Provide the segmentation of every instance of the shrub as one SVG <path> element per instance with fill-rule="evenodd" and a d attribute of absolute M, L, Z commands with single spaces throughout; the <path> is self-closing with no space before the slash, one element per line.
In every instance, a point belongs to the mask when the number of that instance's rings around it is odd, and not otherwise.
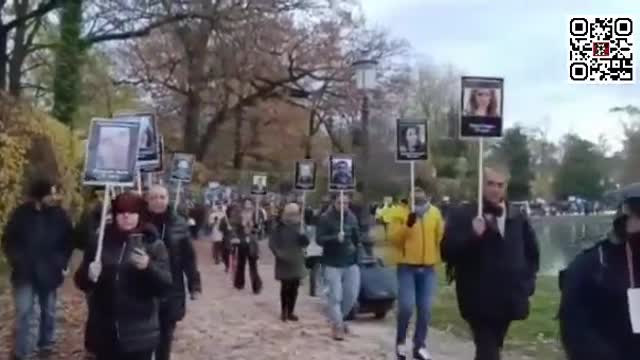
<path fill-rule="evenodd" d="M 12 210 L 23 201 L 26 187 L 35 176 L 46 176 L 60 185 L 63 192 L 63 206 L 71 211 L 72 215 L 77 216 L 81 209 L 83 201 L 81 193 L 80 172 L 82 167 L 83 151 L 83 145 L 79 138 L 66 126 L 54 119 L 4 94 L 0 94 L 0 236 Z"/>

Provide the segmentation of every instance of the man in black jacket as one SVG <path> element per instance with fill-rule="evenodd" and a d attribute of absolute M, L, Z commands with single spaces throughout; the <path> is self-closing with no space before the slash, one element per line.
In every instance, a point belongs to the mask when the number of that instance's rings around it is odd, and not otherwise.
<path fill-rule="evenodd" d="M 173 281 L 172 289 L 169 294 L 161 303 L 160 313 L 161 339 L 160 345 L 156 351 L 155 360 L 170 360 L 171 345 L 177 322 L 183 319 L 186 313 L 186 297 L 184 277 L 187 276 L 187 286 L 192 300 L 196 299 L 202 291 L 200 276 L 197 266 L 196 254 L 193 245 L 188 225 L 185 219 L 169 211 L 169 199 L 168 190 L 162 186 L 154 186 L 149 191 L 147 198 L 149 214 L 149 222 L 156 226 L 161 238 L 165 243 L 169 256 Z"/>
<path fill-rule="evenodd" d="M 561 275 L 561 285 L 562 295 L 559 316 L 562 342 L 569 360 L 640 360 L 640 331 L 633 332 L 628 296 L 637 289 L 640 278 L 640 187 L 623 194 L 623 205 L 613 222 L 613 230 L 606 239 L 580 254 Z"/>
<path fill-rule="evenodd" d="M 30 324 L 36 313 L 34 307 L 36 296 L 42 310 L 40 314 L 38 346 L 41 354 L 46 355 L 50 353 L 54 344 L 57 289 L 62 285 L 66 268 L 73 249 L 72 238 L 72 223 L 64 210 L 55 205 L 56 189 L 50 181 L 38 180 L 33 183 L 30 190 L 30 200 L 15 209 L 10 217 L 3 234 L 2 248 L 11 269 L 11 283 L 13 290 L 16 313 L 16 334 L 14 348 L 14 359 L 25 359 L 31 355 L 32 351 L 30 344 Z"/>
<path fill-rule="evenodd" d="M 527 318 L 529 311 L 529 298 L 534 293 L 536 276 L 539 266 L 539 250 L 535 234 L 527 218 L 519 212 L 510 211 L 505 196 L 508 179 L 508 170 L 498 165 L 485 168 L 483 216 L 478 218 L 478 205 L 465 206 L 454 210 L 449 216 L 441 249 L 443 258 L 447 262 L 448 272 L 451 278 L 455 279 L 458 302 L 462 317 L 470 324 L 476 349 L 475 360 L 499 360 L 504 340 L 511 322 Z"/>

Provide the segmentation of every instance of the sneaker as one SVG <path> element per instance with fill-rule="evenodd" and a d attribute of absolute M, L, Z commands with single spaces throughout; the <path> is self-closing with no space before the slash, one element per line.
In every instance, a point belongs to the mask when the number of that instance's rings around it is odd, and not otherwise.
<path fill-rule="evenodd" d="M 405 344 L 398 344 L 396 347 L 396 359 L 399 360 L 407 360 L 407 356 L 408 352 L 407 348 Z"/>
<path fill-rule="evenodd" d="M 337 341 L 343 341 L 344 339 L 344 332 L 342 328 L 338 326 L 333 326 L 332 329 L 332 338 Z"/>
<path fill-rule="evenodd" d="M 292 313 L 288 315 L 287 319 L 290 321 L 297 322 L 299 321 L 299 317 Z"/>
<path fill-rule="evenodd" d="M 416 360 L 432 360 L 432 358 L 430 354 L 426 348 L 423 347 L 414 352 L 413 359 Z"/>

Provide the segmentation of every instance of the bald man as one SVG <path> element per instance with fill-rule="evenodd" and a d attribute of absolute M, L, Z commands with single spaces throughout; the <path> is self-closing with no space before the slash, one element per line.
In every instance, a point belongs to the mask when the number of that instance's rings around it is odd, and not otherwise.
<path fill-rule="evenodd" d="M 476 349 L 476 360 L 499 360 L 509 326 L 513 320 L 525 320 L 529 313 L 529 299 L 534 293 L 536 276 L 539 266 L 539 249 L 535 233 L 526 215 L 519 211 L 511 211 L 506 197 L 509 174 L 507 167 L 498 164 L 494 164 L 484 169 L 483 204 L 482 214 L 478 217 L 478 204 L 465 205 L 452 211 L 447 221 L 444 238 L 441 245 L 442 255 L 447 264 L 448 277 L 455 279 L 459 307 L 462 317 L 469 323 Z"/>
<path fill-rule="evenodd" d="M 196 260 L 196 256 L 187 222 L 183 217 L 170 211 L 168 190 L 161 185 L 152 186 L 147 195 L 149 222 L 155 225 L 169 253 L 173 283 L 172 289 L 160 303 L 160 317 L 161 339 L 160 344 L 155 353 L 155 360 L 170 360 L 171 345 L 177 322 L 182 320 L 186 313 L 186 295 L 184 279 L 186 275 L 188 289 L 193 301 L 201 294 L 201 282 Z"/>

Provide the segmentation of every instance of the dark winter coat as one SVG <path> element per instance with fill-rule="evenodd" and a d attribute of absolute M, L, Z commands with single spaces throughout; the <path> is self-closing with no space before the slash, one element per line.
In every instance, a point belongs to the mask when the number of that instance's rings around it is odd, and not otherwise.
<path fill-rule="evenodd" d="M 562 274 L 562 296 L 559 315 L 562 340 L 569 360 L 640 360 L 640 335 L 632 333 L 630 318 L 628 307 L 627 290 L 630 286 L 630 279 L 624 242 L 616 243 L 606 239 L 579 255 Z M 635 279 L 640 279 L 640 243 L 632 247 Z"/>
<path fill-rule="evenodd" d="M 11 269 L 11 281 L 14 286 L 19 286 L 23 284 L 30 284 L 42 290 L 52 290 L 58 288 L 64 281 L 63 271 L 67 266 L 73 250 L 72 234 L 73 230 L 71 220 L 65 211 L 59 207 L 44 207 L 39 211 L 34 203 L 30 202 L 17 207 L 11 215 L 3 233 L 2 248 Z"/>
<path fill-rule="evenodd" d="M 316 229 L 316 243 L 323 248 L 323 254 L 320 261 L 324 265 L 332 267 L 348 267 L 357 264 L 357 251 L 360 244 L 360 237 L 359 224 L 357 219 L 353 213 L 346 208 L 344 212 L 344 221 L 343 225 L 344 239 L 343 243 L 338 241 L 338 235 L 340 231 L 340 212 L 331 206 L 319 219 Z"/>
<path fill-rule="evenodd" d="M 153 222 L 168 251 L 170 262 L 173 281 L 172 289 L 161 302 L 162 312 L 167 315 L 169 321 L 179 321 L 183 319 L 186 314 L 186 287 L 191 294 L 202 292 L 202 287 L 200 275 L 197 265 L 197 260 L 196 255 L 187 221 L 182 216 L 172 213 L 164 216 L 168 217 L 160 223 Z M 185 287 L 185 275 L 187 282 Z"/>
<path fill-rule="evenodd" d="M 300 229 L 299 225 L 288 225 L 281 223 L 272 232 L 269 241 L 269 246 L 275 257 L 275 278 L 280 281 L 285 280 L 300 279 L 306 276 L 305 259 L 304 249 L 309 245 L 309 239 L 304 235 L 300 234 Z"/>
<path fill-rule="evenodd" d="M 101 260 L 102 264 L 102 271 L 96 284 L 89 279 L 89 265 L 94 259 L 97 241 L 92 241 L 90 246 L 84 253 L 83 260 L 75 275 L 76 286 L 89 295 L 89 314 L 86 326 L 85 341 L 86 348 L 98 353 L 112 353 L 114 349 L 125 353 L 147 351 L 154 349 L 160 342 L 159 307 L 159 298 L 167 293 L 171 287 L 171 276 L 167 252 L 163 243 L 159 241 L 157 232 L 151 227 L 144 229 L 141 244 L 135 244 L 128 240 L 120 239 L 121 235 L 116 232 L 111 225 L 106 229 Z M 137 270 L 128 260 L 133 248 L 141 245 L 143 246 L 150 258 L 149 266 L 144 270 Z"/>
<path fill-rule="evenodd" d="M 84 251 L 89 245 L 89 241 L 95 238 L 95 233 L 99 230 L 101 218 L 102 204 L 97 204 L 86 211 L 81 215 L 80 219 L 74 228 L 73 238 L 74 248 Z"/>
<path fill-rule="evenodd" d="M 472 231 L 472 221 L 477 215 L 477 204 L 459 207 L 450 213 L 441 247 L 442 256 L 447 265 L 454 268 L 454 276 L 459 307 L 462 317 L 468 320 L 522 320 L 529 316 L 529 298 L 534 294 L 536 277 L 539 267 L 539 250 L 536 236 L 527 218 L 519 212 L 510 212 L 507 205 L 504 236 L 494 227 L 488 225 L 483 237 L 477 237 Z"/>

